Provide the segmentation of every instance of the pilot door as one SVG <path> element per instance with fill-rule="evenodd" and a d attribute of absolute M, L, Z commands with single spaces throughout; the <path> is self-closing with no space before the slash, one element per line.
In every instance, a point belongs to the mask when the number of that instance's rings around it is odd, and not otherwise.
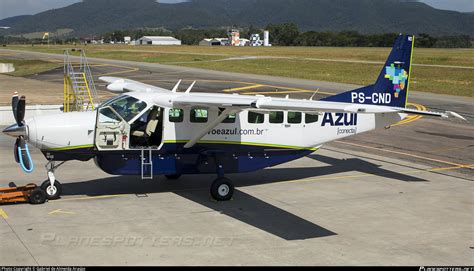
<path fill-rule="evenodd" d="M 128 149 L 130 137 L 130 126 L 111 106 L 101 107 L 98 111 L 95 142 L 98 149 L 102 151 L 123 150 Z"/>

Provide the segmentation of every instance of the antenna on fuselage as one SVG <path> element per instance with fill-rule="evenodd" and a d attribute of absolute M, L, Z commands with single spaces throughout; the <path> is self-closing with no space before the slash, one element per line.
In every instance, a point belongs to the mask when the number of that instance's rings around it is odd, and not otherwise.
<path fill-rule="evenodd" d="M 195 80 L 189 87 L 186 91 L 186 94 L 189 94 L 194 86 L 196 82 Z"/>
<path fill-rule="evenodd" d="M 180 84 L 182 81 L 183 80 L 179 80 L 172 90 L 172 92 L 176 93 Z"/>

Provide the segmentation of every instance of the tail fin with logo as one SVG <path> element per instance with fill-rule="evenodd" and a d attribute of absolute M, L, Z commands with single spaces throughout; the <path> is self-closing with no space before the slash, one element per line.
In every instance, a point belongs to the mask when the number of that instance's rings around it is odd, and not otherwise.
<path fill-rule="evenodd" d="M 326 101 L 351 103 L 362 104 L 371 104 L 396 107 L 405 108 L 407 103 L 411 68 L 412 59 L 415 37 L 410 35 L 399 35 L 387 60 L 375 84 L 365 87 L 340 94 L 322 99 Z"/>

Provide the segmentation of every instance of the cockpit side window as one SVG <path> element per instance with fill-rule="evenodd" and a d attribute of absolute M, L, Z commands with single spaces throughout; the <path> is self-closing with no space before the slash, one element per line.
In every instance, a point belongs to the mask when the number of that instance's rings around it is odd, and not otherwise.
<path fill-rule="evenodd" d="M 147 108 L 147 104 L 143 101 L 141 101 L 133 97 L 129 96 L 121 96 L 120 98 L 113 100 L 109 101 L 108 104 L 111 107 L 126 121 L 128 122 L 140 114 L 143 110 Z"/>
<path fill-rule="evenodd" d="M 122 121 L 120 117 L 109 107 L 106 107 L 99 109 L 99 120 L 98 118 L 99 123 L 115 124 L 119 124 Z"/>

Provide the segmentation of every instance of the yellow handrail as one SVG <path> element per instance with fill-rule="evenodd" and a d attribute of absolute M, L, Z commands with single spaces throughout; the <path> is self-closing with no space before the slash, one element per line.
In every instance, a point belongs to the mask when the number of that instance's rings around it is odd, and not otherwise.
<path fill-rule="evenodd" d="M 94 111 L 95 109 L 95 108 L 93 100 L 89 86 L 86 76 L 86 74 L 84 73 L 82 73 L 88 93 L 88 94 L 92 108 Z"/>

